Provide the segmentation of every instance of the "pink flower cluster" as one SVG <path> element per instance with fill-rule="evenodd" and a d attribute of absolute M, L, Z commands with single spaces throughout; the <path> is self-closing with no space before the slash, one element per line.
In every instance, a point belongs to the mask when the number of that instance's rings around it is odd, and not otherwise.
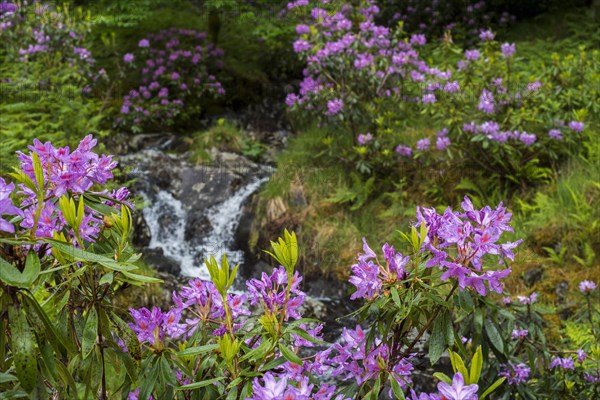
<path fill-rule="evenodd" d="M 488 288 L 501 294 L 503 289 L 500 280 L 511 274 L 511 269 L 507 268 L 500 270 L 484 270 L 484 265 L 488 256 L 497 257 L 504 257 L 510 260 L 514 260 L 513 249 L 517 247 L 522 241 L 498 243 L 503 232 L 513 230 L 508 224 L 512 215 L 500 203 L 495 210 L 487 206 L 477 211 L 474 207 L 469 198 L 465 196 L 462 206 L 463 213 L 453 211 L 449 208 L 442 214 L 438 214 L 434 208 L 417 208 L 417 226 L 424 222 L 428 229 L 428 233 L 424 241 L 422 252 L 432 255 L 426 263 L 427 267 L 438 267 L 442 271 L 441 280 L 456 279 L 461 290 L 470 287 L 484 297 L 487 293 Z"/>
<path fill-rule="evenodd" d="M 209 94 L 219 96 L 225 93 L 222 85 L 214 75 L 223 65 L 221 59 L 223 51 L 206 41 L 206 33 L 187 29 L 170 28 L 148 36 L 139 41 L 139 50 L 135 53 L 126 53 L 123 57 L 126 66 L 135 71 L 141 84 L 124 96 L 121 108 L 120 123 L 132 127 L 151 124 L 160 125 L 171 125 L 176 117 L 184 117 L 200 111 L 198 107 L 202 98 Z"/>
<path fill-rule="evenodd" d="M 19 184 L 16 193 L 14 184 L 6 184 L 5 180 L 0 180 L 0 215 L 5 214 L 22 217 L 12 224 L 0 217 L 0 230 L 13 233 L 20 227 L 20 232 L 33 229 L 37 215 L 38 222 L 35 234 L 39 237 L 53 238 L 55 233 L 63 232 L 77 246 L 76 236 L 94 243 L 103 225 L 102 216 L 97 212 L 86 206 L 82 222 L 77 234 L 70 228 L 66 229 L 67 225 L 65 218 L 57 203 L 58 198 L 66 194 L 76 199 L 92 189 L 94 184 L 105 185 L 113 176 L 111 171 L 118 165 L 110 156 L 96 154 L 92 150 L 98 142 L 89 134 L 83 139 L 75 150 L 71 151 L 68 147 L 56 148 L 50 142 L 42 143 L 36 139 L 30 149 L 29 155 L 18 151 L 18 158 L 21 163 L 21 171 L 36 183 L 32 153 L 36 154 L 41 162 L 45 200 L 38 217 L 38 198 L 36 193 L 23 184 Z M 112 200 L 105 200 L 105 204 L 120 207 L 119 203 L 126 202 L 130 192 L 125 188 L 110 192 L 105 190 L 102 194 Z M 14 195 L 21 199 L 18 208 L 13 205 L 10 195 Z"/>

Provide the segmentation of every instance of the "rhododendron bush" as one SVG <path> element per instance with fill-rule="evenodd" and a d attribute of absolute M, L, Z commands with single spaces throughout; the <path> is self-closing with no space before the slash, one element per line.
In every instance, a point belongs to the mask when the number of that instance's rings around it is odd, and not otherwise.
<path fill-rule="evenodd" d="M 499 178 L 500 186 L 513 189 L 548 181 L 554 168 L 569 155 L 577 154 L 586 140 L 585 127 L 586 108 L 593 107 L 598 97 L 597 90 L 586 91 L 577 105 L 572 100 L 578 82 L 556 79 L 557 69 L 541 70 L 534 76 L 520 65 L 521 60 L 515 44 L 497 42 L 491 29 L 481 29 L 478 33 L 478 43 L 464 50 L 454 45 L 450 33 L 430 44 L 423 34 L 408 34 L 400 28 L 388 28 L 375 22 L 379 9 L 374 1 L 346 2 L 343 7 L 330 10 L 327 4 L 290 3 L 295 8 L 306 6 L 312 18 L 297 26 L 298 37 L 292 46 L 306 65 L 299 91 L 288 95 L 286 102 L 291 109 L 310 119 L 317 117 L 323 126 L 342 136 L 353 134 L 352 142 L 343 137 L 335 138 L 328 142 L 343 159 L 365 174 L 417 174 L 423 170 L 457 169 L 482 171 L 483 176 Z M 580 67 L 579 81 L 593 82 L 598 66 L 599 53 L 595 51 L 590 55 L 581 49 L 581 57 L 567 69 Z"/>
<path fill-rule="evenodd" d="M 176 123 L 181 123 L 200 114 L 202 101 L 211 96 L 220 96 L 225 93 L 221 84 L 214 75 L 224 66 L 220 58 L 223 54 L 223 50 L 206 41 L 206 33 L 187 29 L 172 28 L 150 34 L 138 42 L 138 52 L 123 54 L 123 62 L 130 71 L 134 82 L 138 81 L 141 85 L 129 91 L 124 97 L 120 110 L 119 123 L 130 128 L 135 132 L 139 132 L 143 127 L 162 126 L 170 126 Z"/>
<path fill-rule="evenodd" d="M 351 297 L 364 303 L 353 314 L 359 325 L 344 328 L 337 343 L 324 342 L 322 322 L 301 315 L 306 295 L 302 290 L 302 278 L 295 268 L 301 251 L 294 233 L 287 232 L 271 245 L 269 253 L 277 264 L 271 273 L 248 281 L 242 290 L 232 291 L 238 270 L 223 257 L 219 262 L 210 256 L 205 262 L 212 280 L 193 279 L 172 294 L 172 306 L 167 310 L 130 307 L 128 316 L 114 307 L 113 298 L 129 284 L 140 285 L 158 281 L 135 273 L 138 257 L 129 244 L 132 208 L 125 188 L 112 191 L 99 189 L 110 180 L 117 161 L 92 151 L 97 142 L 89 135 L 73 150 L 35 141 L 27 153 L 18 153 L 20 167 L 0 182 L 0 303 L 5 312 L 0 315 L 0 369 L 0 388 L 13 396 L 50 396 L 56 398 L 119 398 L 336 399 L 393 397 L 419 399 L 485 399 L 490 393 L 517 394 L 527 398 L 542 393 L 562 393 L 590 399 L 600 388 L 597 354 L 598 322 L 597 288 L 595 282 L 583 281 L 578 287 L 586 305 L 577 317 L 588 323 L 589 339 L 568 350 L 548 346 L 543 331 L 545 308 L 538 306 L 536 293 L 512 297 L 504 290 L 503 281 L 509 274 L 522 240 L 509 241 L 511 213 L 502 205 L 477 209 L 466 196 L 459 211 L 418 208 L 414 224 L 403 238 L 407 245 L 404 253 L 385 242 L 379 255 L 366 241 L 355 265 L 350 267 L 350 284 L 356 288 Z M 447 349 L 453 369 L 452 377 L 437 371 L 438 384 L 426 390 L 415 385 L 414 374 L 425 356 L 434 367 Z"/>

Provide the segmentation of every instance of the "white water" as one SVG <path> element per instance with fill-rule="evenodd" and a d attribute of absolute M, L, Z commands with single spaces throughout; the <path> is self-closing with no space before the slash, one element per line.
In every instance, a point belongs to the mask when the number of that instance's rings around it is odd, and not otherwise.
<path fill-rule="evenodd" d="M 210 279 L 209 273 L 204 264 L 204 259 L 213 256 L 220 262 L 222 256 L 226 254 L 230 265 L 242 263 L 244 255 L 242 251 L 231 249 L 234 235 L 243 211 L 242 206 L 246 199 L 256 191 L 268 178 L 257 179 L 241 188 L 225 201 L 212 207 L 206 211 L 206 215 L 212 227 L 211 231 L 197 246 L 185 241 L 185 230 L 187 215 L 183 204 L 168 191 L 160 191 L 154 201 L 148 201 L 152 204 L 142 211 L 151 233 L 150 248 L 162 248 L 165 255 L 180 263 L 182 275 Z"/>

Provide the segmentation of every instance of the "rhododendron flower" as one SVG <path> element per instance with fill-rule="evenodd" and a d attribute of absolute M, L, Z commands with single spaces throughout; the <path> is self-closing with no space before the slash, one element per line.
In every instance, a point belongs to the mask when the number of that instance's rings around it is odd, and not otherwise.
<path fill-rule="evenodd" d="M 519 137 L 519 140 L 527 146 L 531 146 L 535 142 L 537 138 L 535 134 L 530 134 L 526 132 L 522 132 Z"/>
<path fill-rule="evenodd" d="M 571 121 L 568 126 L 569 126 L 570 129 L 577 132 L 582 132 L 584 128 L 584 123 L 582 122 L 575 121 Z"/>
<path fill-rule="evenodd" d="M 587 356 L 587 355 L 584 350 L 579 349 L 581 350 L 577 350 L 577 362 L 581 364 L 586 360 Z"/>
<path fill-rule="evenodd" d="M 491 41 L 494 39 L 495 35 L 492 31 L 488 29 L 488 30 L 481 31 L 479 38 L 483 41 Z"/>
<path fill-rule="evenodd" d="M 479 104 L 478 109 L 481 110 L 486 113 L 491 114 L 489 113 L 494 113 L 494 98 L 492 92 L 486 89 L 483 89 L 479 99 Z"/>
<path fill-rule="evenodd" d="M 416 144 L 416 149 L 422 151 L 428 150 L 430 146 L 430 139 L 426 138 L 422 139 L 420 139 Z"/>
<path fill-rule="evenodd" d="M 517 340 L 521 340 L 528 336 L 528 331 L 525 329 L 520 329 L 516 328 L 518 329 L 514 329 L 511 334 L 512 339 Z"/>
<path fill-rule="evenodd" d="M 477 384 L 465 385 L 463 376 L 460 372 L 456 372 L 454 376 L 452 382 L 452 386 L 444 382 L 439 382 L 437 387 L 441 395 L 448 400 L 477 400 L 477 391 L 479 387 Z"/>
<path fill-rule="evenodd" d="M 10 198 L 9 199 L 10 194 L 14 192 L 15 187 L 14 183 L 7 184 L 4 179 L 0 177 L 0 231 L 11 233 L 15 233 L 15 228 L 12 224 L 2 217 L 2 215 L 23 216 L 22 212 L 19 208 L 15 207 Z"/>
<path fill-rule="evenodd" d="M 588 293 L 592 291 L 597 287 L 595 283 L 591 281 L 587 280 L 586 280 L 579 282 L 579 290 L 583 293 Z"/>
<path fill-rule="evenodd" d="M 560 358 L 562 357 L 555 356 L 554 358 L 553 356 L 551 363 L 549 364 L 549 368 L 551 369 L 555 368 L 568 369 L 574 370 L 575 369 L 574 362 L 570 357 Z"/>
<path fill-rule="evenodd" d="M 404 145 L 398 145 L 395 150 L 395 152 L 402 156 L 407 157 L 411 157 L 412 155 L 412 148 L 408 146 Z"/>
<path fill-rule="evenodd" d="M 367 144 L 373 140 L 373 137 L 371 133 L 365 133 L 367 134 L 362 134 L 358 135 L 357 140 L 357 141 L 360 145 L 364 145 Z"/>
<path fill-rule="evenodd" d="M 520 303 L 525 305 L 529 305 L 533 304 L 536 300 L 538 296 L 539 295 L 535 292 L 533 292 L 529 297 L 525 296 L 517 296 L 517 298 L 520 302 Z"/>
<path fill-rule="evenodd" d="M 423 103 L 426 104 L 435 103 L 436 101 L 436 96 L 433 94 L 430 93 L 428 94 L 423 95 L 422 100 Z"/>
<path fill-rule="evenodd" d="M 123 61 L 126 63 L 130 63 L 133 62 L 134 58 L 134 55 L 130 53 L 126 53 L 123 57 Z"/>
<path fill-rule="evenodd" d="M 525 364 L 521 363 L 516 365 L 510 363 L 507 365 L 501 365 L 502 370 L 499 375 L 507 378 L 507 382 L 511 385 L 517 385 L 521 383 L 525 383 L 529 376 L 530 372 L 530 368 Z"/>
<path fill-rule="evenodd" d="M 516 51 L 516 46 L 514 43 L 510 44 L 509 43 L 505 43 L 501 45 L 501 52 L 504 58 L 510 58 Z"/>
<path fill-rule="evenodd" d="M 436 139 L 436 148 L 439 150 L 445 150 L 451 143 L 450 139 L 446 136 L 441 136 Z"/>
<path fill-rule="evenodd" d="M 548 134 L 550 138 L 558 140 L 562 140 L 563 138 L 560 130 L 556 129 L 552 129 L 550 130 L 549 130 Z"/>
<path fill-rule="evenodd" d="M 472 61 L 476 60 L 480 57 L 480 53 L 478 50 L 474 49 L 475 50 L 469 50 L 465 51 L 465 58 L 468 60 Z"/>
<path fill-rule="evenodd" d="M 340 99 L 336 99 L 332 100 L 327 101 L 327 110 L 326 114 L 331 116 L 334 115 L 338 113 L 342 110 L 343 106 L 343 101 Z"/>
<path fill-rule="evenodd" d="M 145 48 L 150 47 L 150 43 L 148 39 L 141 39 L 138 44 L 139 47 L 141 48 Z"/>

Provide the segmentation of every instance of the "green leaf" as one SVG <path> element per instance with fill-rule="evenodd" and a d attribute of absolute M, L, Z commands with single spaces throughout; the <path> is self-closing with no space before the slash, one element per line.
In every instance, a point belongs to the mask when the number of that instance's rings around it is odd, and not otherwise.
<path fill-rule="evenodd" d="M 14 305 L 10 305 L 8 309 L 9 320 L 11 329 L 11 348 L 16 374 L 22 386 L 26 391 L 31 392 L 36 385 L 38 372 L 37 365 L 37 360 L 35 348 L 35 339 L 26 318 L 25 310 L 22 308 L 18 308 Z"/>
<path fill-rule="evenodd" d="M 27 255 L 25 267 L 23 273 L 23 279 L 27 282 L 27 286 L 31 285 L 39 275 L 41 270 L 40 260 L 37 254 L 33 251 L 29 251 Z"/>
<path fill-rule="evenodd" d="M 108 284 L 112 284 L 114 278 L 114 274 L 111 270 L 111 272 L 107 273 L 102 276 L 98 282 L 98 285 Z"/>
<path fill-rule="evenodd" d="M 6 284 L 10 286 L 21 288 L 27 288 L 29 285 L 25 277 L 18 269 L 8 262 L 1 257 L 0 258 L 0 280 Z"/>
<path fill-rule="evenodd" d="M 405 396 L 402 389 L 399 384 L 394 377 L 390 377 L 392 378 L 390 379 L 393 392 L 395 394 L 396 398 L 401 400 L 405 400 Z"/>
<path fill-rule="evenodd" d="M 13 375 L 8 373 L 0 372 L 0 384 L 2 384 L 8 382 L 14 381 L 18 379 L 17 377 Z"/>
<path fill-rule="evenodd" d="M 468 371 L 462 359 L 459 354 L 454 352 L 450 350 L 449 353 L 452 366 L 455 373 L 460 372 L 464 379 L 466 385 L 470 384 L 469 375 Z"/>
<path fill-rule="evenodd" d="M 139 399 L 148 399 L 152 393 L 152 392 L 157 381 L 158 376 L 160 371 L 160 362 L 155 362 L 153 366 L 150 370 L 148 374 L 143 381 L 140 388 Z"/>
<path fill-rule="evenodd" d="M 45 181 L 43 172 L 43 168 L 38 154 L 34 152 L 32 152 L 32 161 L 34 169 L 34 174 L 35 176 L 38 189 L 38 190 L 35 191 L 38 193 L 38 197 L 40 196 L 39 193 L 43 193 L 44 185 Z"/>
<path fill-rule="evenodd" d="M 215 378 L 192 383 L 178 387 L 177 390 L 190 390 L 199 388 L 207 386 L 225 379 L 225 378 L 226 377 L 223 376 Z"/>
<path fill-rule="evenodd" d="M 74 247 L 71 244 L 51 239 L 45 239 L 45 240 L 69 259 L 72 259 L 76 261 L 90 262 L 99 264 L 109 269 L 125 272 L 137 269 L 137 266 L 126 263 L 117 262 L 110 258 Z M 154 277 L 149 279 L 155 279 Z"/>
<path fill-rule="evenodd" d="M 303 363 L 299 356 L 291 350 L 286 346 L 280 343 L 279 342 L 278 346 L 283 356 L 289 361 L 301 366 L 303 365 Z"/>
<path fill-rule="evenodd" d="M 436 372 L 432 375 L 437 379 L 450 385 L 452 384 L 452 381 L 450 377 L 449 377 L 445 374 L 441 372 Z"/>
<path fill-rule="evenodd" d="M 193 356 L 195 356 L 207 353 L 219 348 L 219 344 L 210 344 L 206 345 L 195 347 L 188 348 L 183 350 L 176 353 L 178 357 Z"/>
<path fill-rule="evenodd" d="M 163 280 L 156 278 L 153 277 L 136 274 L 126 271 L 122 271 L 122 274 L 127 277 L 133 280 L 143 283 L 161 283 L 164 281 Z"/>
<path fill-rule="evenodd" d="M 481 400 L 482 400 L 488 396 L 490 394 L 503 383 L 506 379 L 506 377 L 502 377 L 497 380 L 489 387 L 485 391 L 479 398 Z"/>
<path fill-rule="evenodd" d="M 98 321 L 97 309 L 93 308 L 89 310 L 86 320 L 83 332 L 82 339 L 81 347 L 82 353 L 82 359 L 86 359 L 94 347 L 96 342 L 97 335 Z"/>
<path fill-rule="evenodd" d="M 432 365 L 436 363 L 439 359 L 443 353 L 445 348 L 445 336 L 444 332 L 445 328 L 442 322 L 442 318 L 437 318 L 435 321 L 432 333 L 429 342 L 429 355 L 430 361 Z"/>
<path fill-rule="evenodd" d="M 263 372 L 265 371 L 269 371 L 285 363 L 287 358 L 283 357 L 278 357 L 261 367 L 259 370 Z"/>
<path fill-rule="evenodd" d="M 42 321 L 46 329 L 46 336 L 51 342 L 54 345 L 57 352 L 61 351 L 61 347 L 72 351 L 73 347 L 70 342 L 66 341 L 63 335 L 62 335 L 56 330 L 55 325 L 51 322 L 43 308 L 38 304 L 36 299 L 32 297 L 28 294 L 23 295 L 23 299 L 27 304 L 31 308 L 38 314 L 38 316 Z"/>
<path fill-rule="evenodd" d="M 483 362 L 482 347 L 479 345 L 471 361 L 470 372 L 470 383 L 472 384 L 478 382 L 482 370 Z"/>
<path fill-rule="evenodd" d="M 485 329 L 487 336 L 494 347 L 500 352 L 504 352 L 504 344 L 502 338 L 497 329 L 495 325 L 490 319 L 485 319 Z"/>

